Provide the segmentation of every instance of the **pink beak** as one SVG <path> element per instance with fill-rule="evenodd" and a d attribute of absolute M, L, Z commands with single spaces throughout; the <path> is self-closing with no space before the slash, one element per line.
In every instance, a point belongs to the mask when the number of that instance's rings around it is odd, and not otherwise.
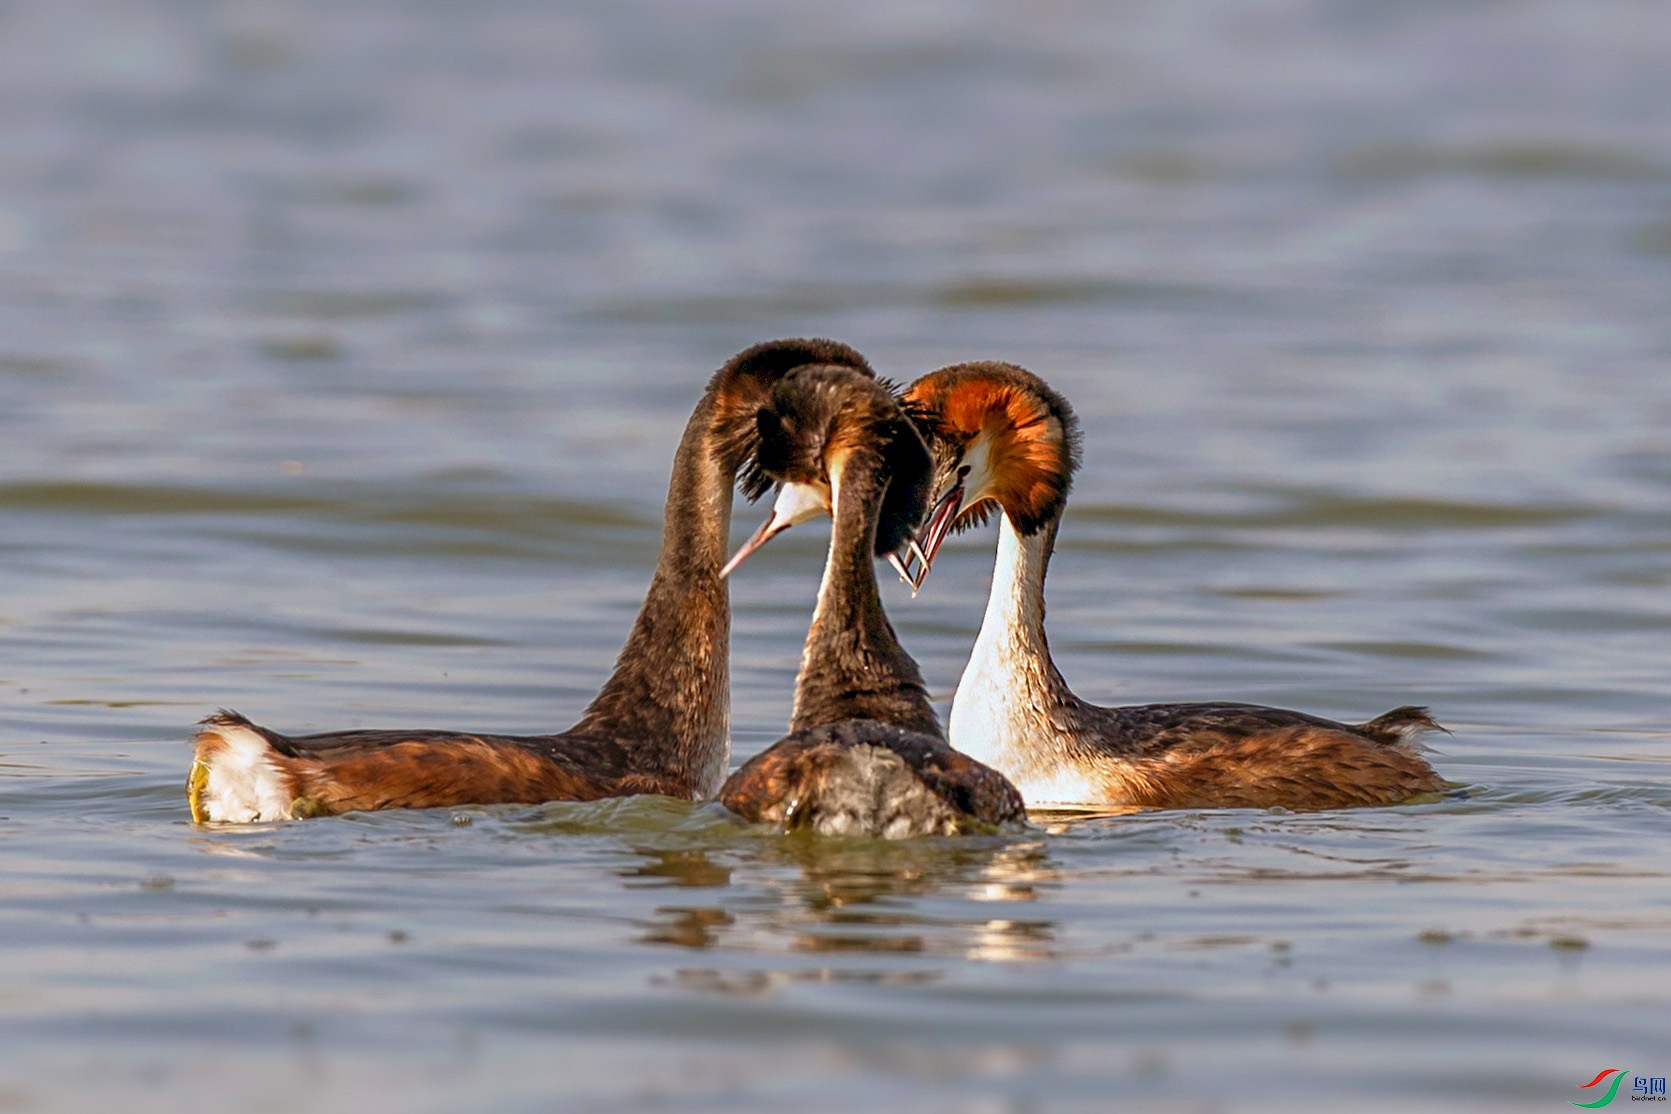
<path fill-rule="evenodd" d="M 964 492 L 960 482 L 945 493 L 931 509 L 927 522 L 912 545 L 913 556 L 920 561 L 920 568 L 914 575 L 908 577 L 914 593 L 918 590 L 930 571 L 933 560 L 948 534 L 961 508 Z"/>

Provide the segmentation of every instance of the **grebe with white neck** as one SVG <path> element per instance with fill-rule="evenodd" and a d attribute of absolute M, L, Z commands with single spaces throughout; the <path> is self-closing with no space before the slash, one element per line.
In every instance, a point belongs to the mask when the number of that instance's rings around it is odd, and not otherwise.
<path fill-rule="evenodd" d="M 948 729 L 952 745 L 1009 776 L 1032 808 L 1129 808 L 1280 807 L 1309 810 L 1362 805 L 1392 805 L 1449 788 L 1417 750 L 1421 735 L 1440 728 L 1423 707 L 1401 707 L 1362 724 L 1345 724 L 1300 712 L 1232 702 L 1096 707 L 1075 696 L 1051 659 L 1045 628 L 1044 581 L 1079 455 L 1079 431 L 1070 405 L 1036 376 L 1011 364 L 982 362 L 951 366 L 921 378 L 906 391 L 905 404 L 919 419 L 935 452 L 937 500 L 919 538 L 920 567 L 907 578 L 919 588 L 947 534 L 980 524 L 996 510 L 999 538 L 991 590 L 981 629 L 953 700 Z"/>

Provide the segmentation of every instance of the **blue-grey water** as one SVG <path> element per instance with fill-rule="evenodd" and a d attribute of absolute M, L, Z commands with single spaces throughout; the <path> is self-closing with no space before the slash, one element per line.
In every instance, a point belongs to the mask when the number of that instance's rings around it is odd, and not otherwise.
<path fill-rule="evenodd" d="M 962 3 L 957 0 L 493 2 L 12 0 L 0 18 L 0 1110 L 944 1112 L 1562 1110 L 1602 1068 L 1671 1071 L 1671 9 L 1651 1 Z M 182 793 L 191 723 L 224 705 L 285 731 L 409 725 L 526 732 L 567 727 L 606 673 L 649 576 L 671 448 L 706 375 L 745 344 L 793 334 L 842 338 L 898 380 L 969 357 L 1019 361 L 1061 388 L 1084 418 L 1087 452 L 1049 587 L 1052 642 L 1069 681 L 1096 701 L 1245 699 L 1354 719 L 1422 702 L 1450 727 L 1432 757 L 1467 799 L 1344 813 L 1174 812 L 1089 821 L 1012 837 L 884 846 L 781 839 L 737 829 L 716 811 L 658 800 L 365 815 L 236 829 L 192 827 Z M 735 578 L 734 757 L 780 734 L 823 553 L 821 527 L 806 526 L 761 553 Z M 991 529 L 951 543 L 920 598 L 889 588 L 890 613 L 940 699 L 949 699 L 984 606 Z"/>

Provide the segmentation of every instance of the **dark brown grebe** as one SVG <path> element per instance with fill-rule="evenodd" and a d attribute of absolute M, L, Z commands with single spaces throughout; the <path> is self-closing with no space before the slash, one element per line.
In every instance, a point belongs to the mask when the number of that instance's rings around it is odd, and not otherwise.
<path fill-rule="evenodd" d="M 1390 805 L 1448 788 L 1417 750 L 1417 738 L 1438 727 L 1424 708 L 1401 707 L 1361 725 L 1348 725 L 1298 712 L 1230 702 L 1098 707 L 1077 698 L 1053 664 L 1045 634 L 1043 585 L 1078 455 L 1079 427 L 1068 403 L 1035 376 L 1014 365 L 984 362 L 951 366 L 921 378 L 906 391 L 905 406 L 920 417 L 935 453 L 937 501 L 919 538 L 923 565 L 912 579 L 919 586 L 947 533 L 983 523 L 994 506 L 1000 512 L 998 553 L 985 619 L 953 701 L 949 737 L 959 749 L 1003 772 L 1019 787 L 1030 807 L 1278 807 L 1309 810 L 1360 805 Z"/>
<path fill-rule="evenodd" d="M 712 794 L 724 778 L 729 756 L 728 654 L 729 596 L 723 575 L 734 484 L 740 471 L 751 472 L 758 413 L 778 380 L 801 364 L 838 365 L 860 380 L 872 374 L 862 357 L 847 346 L 825 340 L 787 340 L 763 344 L 740 353 L 714 375 L 686 426 L 673 465 L 660 556 L 651 585 L 612 675 L 572 729 L 555 735 L 503 736 L 445 731 L 360 730 L 286 738 L 228 711 L 207 718 L 197 735 L 187 793 L 194 821 L 250 822 L 378 809 L 595 799 L 643 793 L 698 799 Z"/>
<path fill-rule="evenodd" d="M 924 513 L 931 460 L 921 437 L 884 386 L 845 367 L 802 367 L 781 380 L 759 417 L 759 465 L 783 486 L 771 517 L 727 565 L 727 573 L 761 545 L 789 526 L 827 512 L 834 518 L 829 553 L 798 677 L 790 734 L 740 768 L 720 790 L 719 801 L 748 820 L 830 834 L 895 838 L 971 832 L 1024 819 L 1021 796 L 1002 776 L 948 746 L 914 661 L 901 647 L 881 605 L 872 560 L 903 548 Z"/>

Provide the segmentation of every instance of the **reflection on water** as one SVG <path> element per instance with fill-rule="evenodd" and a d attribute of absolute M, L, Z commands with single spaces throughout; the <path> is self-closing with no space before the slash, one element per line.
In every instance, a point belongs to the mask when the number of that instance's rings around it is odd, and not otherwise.
<path fill-rule="evenodd" d="M 719 928 L 733 924 L 735 918 L 725 910 L 713 908 L 693 908 L 659 907 L 655 911 L 658 918 L 665 918 L 665 922 L 652 925 L 641 938 L 645 943 L 675 945 L 688 948 L 705 948 L 715 946 L 719 940 Z"/>
<path fill-rule="evenodd" d="M 941 976 L 936 971 L 875 971 L 822 968 L 803 968 L 791 970 L 752 970 L 736 972 L 724 972 L 709 968 L 679 968 L 665 983 L 685 990 L 732 995 L 761 996 L 795 983 L 852 984 L 860 986 L 907 987 L 930 984 Z"/>
<path fill-rule="evenodd" d="M 909 843 L 833 840 L 796 836 L 762 838 L 725 852 L 743 859 L 736 867 L 715 861 L 720 851 L 642 851 L 646 861 L 622 874 L 624 878 L 657 880 L 652 885 L 724 889 L 739 875 L 747 875 L 745 896 L 716 895 L 714 905 L 671 904 L 658 906 L 641 939 L 644 943 L 730 950 L 824 954 L 948 955 L 973 960 L 1008 961 L 1051 958 L 1055 927 L 1046 919 L 995 916 L 994 903 L 1034 903 L 1058 875 L 1044 844 L 993 839 L 927 840 Z M 953 900 L 930 913 L 924 906 L 940 895 Z"/>
<path fill-rule="evenodd" d="M 669 885 L 684 888 L 724 887 L 730 884 L 732 872 L 725 864 L 713 862 L 708 853 L 700 850 L 655 851 L 644 850 L 639 852 L 648 858 L 644 864 L 631 870 L 623 872 L 622 876 L 630 879 L 648 879 L 647 885 Z"/>
<path fill-rule="evenodd" d="M 971 839 L 940 845 L 938 840 L 902 845 L 866 843 L 848 848 L 825 848 L 822 840 L 804 840 L 787 852 L 803 873 L 791 894 L 799 907 L 790 914 L 777 913 L 779 930 L 790 934 L 790 949 L 811 953 L 872 952 L 946 954 L 989 960 L 1048 958 L 1053 932 L 1049 921 L 998 919 L 971 902 L 1033 901 L 1033 884 L 1050 873 L 1043 845 L 977 847 Z M 942 892 L 955 893 L 969 912 L 960 916 L 925 914 L 920 899 Z"/>

